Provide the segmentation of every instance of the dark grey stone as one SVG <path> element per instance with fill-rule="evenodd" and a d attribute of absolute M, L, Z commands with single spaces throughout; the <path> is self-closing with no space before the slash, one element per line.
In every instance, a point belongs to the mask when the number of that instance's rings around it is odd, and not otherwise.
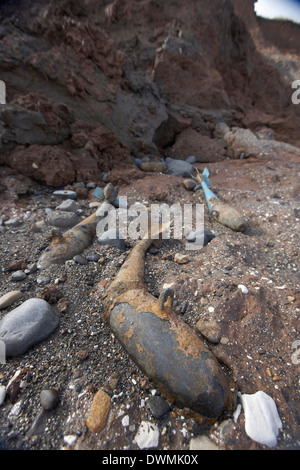
<path fill-rule="evenodd" d="M 191 164 L 197 163 L 196 162 L 196 157 L 194 156 L 191 156 L 187 157 L 185 161 Z"/>
<path fill-rule="evenodd" d="M 126 247 L 124 242 L 123 239 L 120 239 L 120 235 L 118 231 L 119 230 L 112 229 L 103 233 L 98 239 L 98 243 L 101 245 L 108 245 L 116 247 L 122 251 L 126 251 Z"/>
<path fill-rule="evenodd" d="M 197 237 L 201 236 L 202 232 L 203 234 L 203 229 L 201 228 L 200 228 L 196 230 L 188 233 L 186 237 L 186 240 L 191 243 L 193 243 L 195 242 Z M 216 237 L 213 233 L 209 231 L 204 229 L 204 234 L 203 246 L 206 246 L 212 239 Z"/>
<path fill-rule="evenodd" d="M 52 225 L 60 228 L 65 229 L 73 227 L 78 224 L 81 220 L 80 217 L 73 212 L 59 211 L 54 211 L 50 213 L 49 213 L 47 217 L 48 222 Z"/>
<path fill-rule="evenodd" d="M 162 396 L 156 395 L 149 399 L 146 406 L 154 417 L 158 419 L 162 417 L 164 415 L 169 411 L 169 405 L 165 399 Z"/>
<path fill-rule="evenodd" d="M 77 264 L 83 265 L 87 265 L 88 263 L 87 259 L 84 256 L 80 255 L 75 255 L 73 259 Z"/>
<path fill-rule="evenodd" d="M 10 280 L 13 281 L 21 281 L 25 279 L 26 277 L 26 275 L 24 271 L 20 270 L 16 271 L 11 275 L 11 276 Z"/>
<path fill-rule="evenodd" d="M 53 194 L 55 196 L 64 199 L 77 199 L 77 194 L 75 191 L 69 190 L 56 190 L 58 191 L 54 191 Z"/>
<path fill-rule="evenodd" d="M 101 256 L 98 254 L 91 254 L 87 256 L 87 260 L 90 261 L 97 262 L 100 258 Z"/>
<path fill-rule="evenodd" d="M 6 351 L 6 356 L 17 356 L 25 353 L 30 347 L 46 338 L 55 330 L 59 323 L 59 318 L 54 312 L 49 304 L 42 299 L 32 298 L 21 304 L 21 305 L 4 316 L 0 322 L 0 340 L 5 343 Z"/>
<path fill-rule="evenodd" d="M 180 177 L 190 177 L 193 173 L 194 170 L 192 165 L 186 161 L 178 160 L 170 158 L 166 158 L 167 168 L 167 173 L 170 174 Z"/>
<path fill-rule="evenodd" d="M 57 208 L 57 210 L 61 211 L 72 212 L 76 212 L 78 209 L 78 207 L 74 199 L 65 199 Z"/>

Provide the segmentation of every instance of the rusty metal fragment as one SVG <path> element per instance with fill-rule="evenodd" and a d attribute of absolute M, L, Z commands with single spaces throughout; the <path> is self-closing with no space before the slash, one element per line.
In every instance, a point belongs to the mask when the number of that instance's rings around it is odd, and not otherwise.
<path fill-rule="evenodd" d="M 217 418 L 226 408 L 230 409 L 234 400 L 234 395 L 231 391 L 228 378 L 213 355 L 193 329 L 172 311 L 173 291 L 169 290 L 162 293 L 159 299 L 152 296 L 147 290 L 144 284 L 144 260 L 146 251 L 152 243 L 150 238 L 137 243 L 102 299 L 103 316 L 108 323 L 113 333 L 132 359 L 166 397 L 177 406 L 181 408 L 187 408 L 207 418 Z"/>
<path fill-rule="evenodd" d="M 66 232 L 64 235 L 59 231 L 53 230 L 52 233 L 53 240 L 50 246 L 43 253 L 38 262 L 38 269 L 45 269 L 54 264 L 61 264 L 79 254 L 91 244 L 95 236 L 98 219 L 95 214 L 93 214 L 85 219 L 74 227 Z"/>
<path fill-rule="evenodd" d="M 52 230 L 52 237 L 53 239 L 51 244 L 44 252 L 40 258 L 38 264 L 38 269 L 45 269 L 54 264 L 61 264 L 79 254 L 91 245 L 96 235 L 96 228 L 100 218 L 96 212 L 82 221 L 74 227 L 63 234 L 58 230 Z M 114 202 L 117 195 L 116 189 L 109 183 L 105 188 L 103 192 L 103 205 L 105 204 Z"/>

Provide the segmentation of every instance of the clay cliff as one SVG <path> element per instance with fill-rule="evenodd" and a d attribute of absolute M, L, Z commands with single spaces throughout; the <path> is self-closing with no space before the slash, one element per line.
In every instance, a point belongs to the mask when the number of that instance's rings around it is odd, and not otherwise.
<path fill-rule="evenodd" d="M 157 1 L 121 0 L 49 1 L 7 0 L 0 2 L 0 77 L 7 85 L 7 104 L 0 109 L 0 165 L 8 166 L 46 185 L 61 186 L 78 181 L 85 182 L 99 178 L 102 172 L 123 168 L 131 178 L 139 178 L 132 158 L 148 155 L 153 158 L 170 156 L 183 159 L 193 154 L 199 162 L 212 162 L 246 155 L 248 142 L 235 147 L 232 133 L 244 142 L 245 130 L 258 147 L 256 152 L 261 153 L 261 142 L 279 141 L 293 146 L 284 149 L 297 155 L 299 141 L 300 107 L 292 103 L 291 79 L 295 80 L 295 65 L 300 63 L 299 41 L 293 42 L 289 38 L 300 36 L 300 26 L 287 22 L 280 22 L 280 32 L 285 41 L 279 42 L 276 28 L 269 22 L 255 17 L 253 0 L 213 0 Z M 226 131 L 219 132 L 220 123 L 226 126 Z"/>

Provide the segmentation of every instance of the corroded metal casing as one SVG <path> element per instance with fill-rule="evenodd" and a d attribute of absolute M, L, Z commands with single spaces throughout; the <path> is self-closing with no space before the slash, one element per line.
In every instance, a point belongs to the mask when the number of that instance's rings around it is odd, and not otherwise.
<path fill-rule="evenodd" d="M 227 377 L 216 359 L 193 329 L 192 329 L 172 311 L 171 306 L 152 296 L 146 289 L 143 282 L 143 255 L 148 244 L 143 240 L 133 250 L 104 297 L 102 305 L 104 317 L 108 323 L 113 333 L 132 359 L 166 397 L 177 406 L 181 408 L 187 408 L 208 418 L 217 418 L 223 410 L 230 407 L 232 403 L 232 395 Z"/>
<path fill-rule="evenodd" d="M 54 233 L 52 243 L 41 256 L 38 262 L 39 269 L 45 269 L 53 264 L 61 264 L 79 254 L 91 244 L 95 236 L 98 219 L 95 214 L 92 214 L 74 227 L 66 232 L 63 236 L 58 233 Z"/>
<path fill-rule="evenodd" d="M 210 199 L 211 209 L 211 214 L 213 218 L 221 224 L 228 227 L 234 231 L 240 232 L 244 232 L 246 230 L 247 226 L 245 219 L 241 215 L 236 209 L 229 205 L 217 199 Z"/>
<path fill-rule="evenodd" d="M 161 172 L 163 173 L 167 168 L 167 166 L 165 162 L 155 161 L 152 161 L 148 162 L 142 162 L 140 166 L 139 167 L 142 171 L 149 172 L 154 172 L 158 173 Z"/>
<path fill-rule="evenodd" d="M 193 178 L 200 184 L 204 192 L 209 211 L 213 218 L 218 222 L 234 231 L 240 232 L 244 232 L 247 228 L 247 224 L 245 220 L 241 214 L 236 209 L 229 205 L 219 200 L 219 199 L 209 187 L 212 185 L 208 178 L 209 176 L 209 172 L 206 168 L 201 176 L 197 169 L 197 176 Z"/>

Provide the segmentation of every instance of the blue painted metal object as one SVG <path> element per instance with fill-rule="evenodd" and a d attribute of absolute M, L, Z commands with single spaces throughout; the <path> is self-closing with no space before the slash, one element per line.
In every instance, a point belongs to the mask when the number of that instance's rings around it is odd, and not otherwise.
<path fill-rule="evenodd" d="M 197 176 L 193 177 L 201 186 L 204 192 L 204 193 L 209 211 L 213 218 L 221 224 L 230 228 L 235 231 L 244 232 L 246 229 L 247 225 L 245 220 L 242 216 L 236 209 L 225 203 L 221 201 L 216 195 L 208 186 L 212 186 L 209 177 L 209 172 L 206 167 L 201 176 L 197 169 Z"/>

